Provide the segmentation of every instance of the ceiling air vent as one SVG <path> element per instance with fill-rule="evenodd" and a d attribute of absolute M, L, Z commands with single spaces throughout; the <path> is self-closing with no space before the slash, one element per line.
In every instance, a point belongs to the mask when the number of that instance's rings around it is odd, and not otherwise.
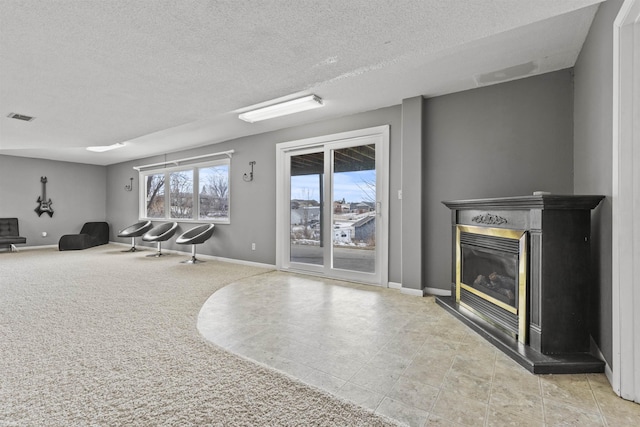
<path fill-rule="evenodd" d="M 35 119 L 35 117 L 25 115 L 21 114 L 14 113 L 10 113 L 7 117 L 15 119 L 29 122 Z"/>
<path fill-rule="evenodd" d="M 526 63 L 506 68 L 496 71 L 474 76 L 477 85 L 482 86 L 513 80 L 527 76 L 539 71 L 539 65 L 537 59 Z"/>

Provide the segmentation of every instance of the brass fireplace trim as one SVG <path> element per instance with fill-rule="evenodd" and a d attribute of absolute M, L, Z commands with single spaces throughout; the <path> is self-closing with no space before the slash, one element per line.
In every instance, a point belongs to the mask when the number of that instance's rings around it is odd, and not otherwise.
<path fill-rule="evenodd" d="M 456 302 L 486 319 L 491 321 L 460 300 L 460 292 L 462 288 L 518 316 L 518 341 L 524 344 L 527 339 L 527 256 L 527 232 L 523 230 L 506 229 L 476 226 L 456 225 Z M 460 240 L 461 232 L 474 233 L 489 236 L 518 240 L 519 244 L 518 277 L 518 307 L 515 308 L 490 296 L 477 291 L 473 288 L 463 283 L 461 279 L 462 271 L 461 259 L 462 259 Z"/>
<path fill-rule="evenodd" d="M 518 309 L 511 306 L 497 299 L 479 291 L 474 288 L 463 283 L 460 283 L 460 287 L 474 294 L 479 297 L 491 302 L 492 303 L 513 314 L 518 315 Z"/>

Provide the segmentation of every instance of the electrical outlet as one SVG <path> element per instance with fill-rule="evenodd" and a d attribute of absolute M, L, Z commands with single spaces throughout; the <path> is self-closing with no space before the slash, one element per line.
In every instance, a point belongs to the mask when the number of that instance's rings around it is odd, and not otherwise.
<path fill-rule="evenodd" d="M 251 247 L 252 251 L 255 251 L 256 249 L 256 244 L 254 243 L 252 243 Z"/>

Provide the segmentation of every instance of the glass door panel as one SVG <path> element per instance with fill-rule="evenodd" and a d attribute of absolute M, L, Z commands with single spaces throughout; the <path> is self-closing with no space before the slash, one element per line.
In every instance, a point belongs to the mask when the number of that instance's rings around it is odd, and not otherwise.
<path fill-rule="evenodd" d="M 331 231 L 332 253 L 332 268 L 369 273 L 376 273 L 376 231 L 377 201 L 376 148 L 375 144 L 368 144 L 332 150 L 332 227 Z"/>
<path fill-rule="evenodd" d="M 290 156 L 290 238 L 289 262 L 324 266 L 323 219 L 324 179 L 325 172 L 324 152 L 319 152 L 295 155 Z"/>

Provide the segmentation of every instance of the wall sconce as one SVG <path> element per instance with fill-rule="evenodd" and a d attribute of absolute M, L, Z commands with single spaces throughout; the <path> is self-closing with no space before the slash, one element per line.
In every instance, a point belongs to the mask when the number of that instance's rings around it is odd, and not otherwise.
<path fill-rule="evenodd" d="M 251 171 L 248 173 L 244 173 L 243 178 L 243 179 L 245 182 L 249 182 L 253 181 L 254 174 L 253 169 L 254 171 L 254 165 L 257 163 L 254 161 L 249 162 L 249 164 L 251 167 Z"/>
<path fill-rule="evenodd" d="M 125 190 L 130 192 L 131 190 L 132 192 L 133 183 L 133 179 L 135 178 L 131 177 L 130 179 L 130 183 L 129 185 L 125 185 Z"/>

